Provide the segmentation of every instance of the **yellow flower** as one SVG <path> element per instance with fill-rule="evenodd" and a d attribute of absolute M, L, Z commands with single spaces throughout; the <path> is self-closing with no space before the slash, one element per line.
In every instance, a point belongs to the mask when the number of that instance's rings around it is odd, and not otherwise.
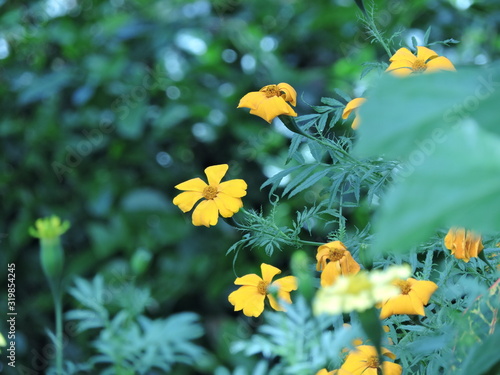
<path fill-rule="evenodd" d="M 258 116 L 270 123 L 277 116 L 282 115 L 297 116 L 297 114 L 287 103 L 288 101 L 291 105 L 296 106 L 296 91 L 292 86 L 286 83 L 280 83 L 277 85 L 266 85 L 257 92 L 251 92 L 247 94 L 241 99 L 237 108 L 243 108 L 241 107 L 251 108 L 250 113 Z"/>
<path fill-rule="evenodd" d="M 445 57 L 439 55 L 432 50 L 425 47 L 419 46 L 417 49 L 417 56 L 416 56 L 406 48 L 400 48 L 390 59 L 391 63 L 386 71 L 398 76 L 407 76 L 416 73 L 431 73 L 441 71 L 456 71 L 450 60 Z"/>
<path fill-rule="evenodd" d="M 390 298 L 382 303 L 382 309 L 379 318 L 384 319 L 392 315 L 399 314 L 418 315 L 425 316 L 424 305 L 428 304 L 431 296 L 439 288 L 433 281 L 417 280 L 413 278 L 409 278 L 406 280 L 396 280 L 393 284 L 398 286 L 400 290 L 399 295 Z"/>
<path fill-rule="evenodd" d="M 293 276 L 288 276 L 272 281 L 273 277 L 282 272 L 277 268 L 262 262 L 261 267 L 262 278 L 255 274 L 248 274 L 235 280 L 235 285 L 242 285 L 239 289 L 231 293 L 228 298 L 229 302 L 234 306 L 234 311 L 243 310 L 243 315 L 257 317 L 264 311 L 264 302 L 266 295 L 272 308 L 278 311 L 285 311 L 284 307 L 278 303 L 272 293 L 276 292 L 279 298 L 291 304 L 290 292 L 297 289 L 297 279 Z"/>
<path fill-rule="evenodd" d="M 472 231 L 466 230 L 463 228 L 451 228 L 444 239 L 445 247 L 450 250 L 452 255 L 454 255 L 457 259 L 461 259 L 468 263 L 471 257 L 478 257 L 479 253 L 484 249 L 484 247 L 481 241 L 481 236 Z"/>
<path fill-rule="evenodd" d="M 354 111 L 355 115 L 354 122 L 353 120 L 352 125 L 351 124 L 352 129 L 357 129 L 359 125 L 361 120 L 359 115 L 358 114 L 358 108 L 367 100 L 364 98 L 356 98 L 352 100 L 346 105 L 342 114 L 342 119 L 347 119 L 351 113 L 352 112 Z"/>
<path fill-rule="evenodd" d="M 380 365 L 375 346 L 362 345 L 357 347 L 347 356 L 345 361 L 341 368 L 341 370 L 349 371 L 352 375 L 378 375 L 379 369 L 383 370 L 383 375 L 401 375 L 402 371 L 402 367 L 399 365 L 389 361 L 384 361 Z M 391 359 L 395 359 L 395 355 L 385 348 L 381 348 L 382 351 L 382 355 Z"/>
<path fill-rule="evenodd" d="M 247 183 L 241 179 L 236 179 L 223 182 L 220 182 L 228 170 L 228 164 L 223 164 L 208 167 L 204 170 L 208 180 L 208 184 L 199 178 L 191 179 L 175 186 L 175 188 L 185 191 L 174 198 L 173 203 L 179 207 L 184 212 L 190 211 L 201 198 L 205 199 L 199 203 L 193 212 L 192 221 L 195 226 L 203 225 L 207 227 L 217 224 L 219 214 L 225 218 L 233 216 L 243 205 L 241 198 L 246 195 Z"/>
<path fill-rule="evenodd" d="M 322 271 L 321 276 L 321 286 L 328 286 L 333 284 L 338 277 L 338 276 L 342 275 L 357 274 L 360 270 L 360 266 L 353 258 L 342 242 L 338 241 L 335 241 L 319 246 L 316 255 L 317 262 L 316 271 Z"/>
<path fill-rule="evenodd" d="M 315 315 L 326 313 L 334 315 L 341 313 L 348 313 L 355 310 L 361 312 L 370 308 L 376 304 L 396 295 L 400 292 L 398 287 L 393 284 L 394 280 L 409 276 L 410 270 L 408 266 L 393 266 L 384 271 L 361 271 L 355 274 L 340 276 L 338 278 L 332 286 L 324 287 L 320 288 L 316 295 L 313 306 L 313 310 Z"/>

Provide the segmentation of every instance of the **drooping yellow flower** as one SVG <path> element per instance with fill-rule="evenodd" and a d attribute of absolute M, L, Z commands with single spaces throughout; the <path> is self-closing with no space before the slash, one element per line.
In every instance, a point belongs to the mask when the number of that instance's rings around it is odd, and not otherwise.
<path fill-rule="evenodd" d="M 446 248 L 450 250 L 452 255 L 454 255 L 457 259 L 461 259 L 466 262 L 469 262 L 470 258 L 474 257 L 478 257 L 479 253 L 484 249 L 482 242 L 481 236 L 472 231 L 466 230 L 463 228 L 451 228 L 445 237 L 444 242 Z"/>
<path fill-rule="evenodd" d="M 208 167 L 204 170 L 208 180 L 208 184 L 199 178 L 191 179 L 175 186 L 174 188 L 185 191 L 174 198 L 173 203 L 179 207 L 184 212 L 190 211 L 193 207 L 200 199 L 205 199 L 198 204 L 193 212 L 192 221 L 195 226 L 203 225 L 207 227 L 217 224 L 219 214 L 225 218 L 233 216 L 243 205 L 241 198 L 246 195 L 247 183 L 241 179 L 237 179 L 221 182 L 228 169 L 228 164 L 222 164 Z"/>
<path fill-rule="evenodd" d="M 375 346 L 363 345 L 357 347 L 347 356 L 345 361 L 341 368 L 341 370 L 349 371 L 352 375 L 377 375 L 379 369 L 383 370 L 383 375 L 401 375 L 402 371 L 402 367 L 399 365 L 389 361 L 384 360 L 381 364 L 379 360 Z M 395 359 L 396 356 L 386 348 L 381 348 L 382 355 L 391 359 Z"/>
<path fill-rule="evenodd" d="M 266 85 L 257 92 L 251 92 L 247 94 L 241 99 L 237 108 L 251 108 L 250 113 L 258 116 L 270 123 L 274 118 L 280 115 L 297 116 L 297 114 L 289 104 L 296 107 L 296 91 L 292 86 L 286 83 L 280 83 L 277 85 Z"/>
<path fill-rule="evenodd" d="M 360 266 L 354 259 L 341 241 L 334 241 L 318 247 L 316 257 L 317 261 L 317 265 L 316 267 L 317 271 L 322 271 L 321 276 L 321 286 L 328 286 L 333 284 L 339 275 L 346 275 L 355 274 L 360 271 Z"/>
<path fill-rule="evenodd" d="M 397 76 L 406 76 L 417 73 L 431 73 L 441 71 L 454 71 L 456 70 L 450 60 L 445 57 L 439 55 L 431 49 L 421 46 L 417 46 L 417 55 L 415 56 L 411 51 L 406 48 L 400 48 L 390 59 L 391 63 L 386 71 Z"/>
<path fill-rule="evenodd" d="M 278 303 L 272 293 L 277 293 L 278 298 L 283 300 L 288 303 L 291 303 L 290 292 L 297 289 L 297 279 L 293 276 L 288 276 L 272 281 L 273 277 L 282 272 L 277 268 L 262 262 L 261 267 L 262 278 L 255 274 L 248 274 L 235 280 L 235 285 L 241 285 L 241 287 L 229 295 L 228 300 L 234 307 L 234 311 L 243 310 L 243 315 L 257 317 L 263 312 L 265 298 L 267 297 L 272 308 L 278 311 L 285 311 L 284 307 Z"/>
<path fill-rule="evenodd" d="M 355 274 L 340 276 L 338 278 L 332 286 L 322 287 L 317 293 L 313 305 L 314 314 L 317 315 L 324 313 L 335 315 L 341 313 L 348 313 L 355 310 L 360 312 L 364 311 L 389 298 L 397 295 L 400 291 L 398 287 L 393 284 L 394 280 L 401 278 L 407 278 L 410 274 L 410 268 L 407 266 L 392 266 L 384 271 L 361 271 Z"/>
<path fill-rule="evenodd" d="M 361 121 L 360 117 L 358 113 L 358 108 L 367 100 L 364 98 L 356 98 L 347 103 L 347 104 L 344 109 L 342 116 L 343 119 L 347 119 L 351 113 L 352 112 L 354 111 L 355 115 L 355 117 L 351 125 L 352 129 L 356 129 L 358 128 Z"/>
<path fill-rule="evenodd" d="M 393 284 L 399 287 L 400 293 L 396 296 L 390 298 L 383 302 L 381 311 L 380 318 L 384 319 L 392 315 L 400 314 L 417 315 L 425 316 L 424 305 L 428 304 L 431 296 L 439 288 L 433 281 L 417 280 L 413 278 L 409 278 L 406 280 L 396 280 Z"/>

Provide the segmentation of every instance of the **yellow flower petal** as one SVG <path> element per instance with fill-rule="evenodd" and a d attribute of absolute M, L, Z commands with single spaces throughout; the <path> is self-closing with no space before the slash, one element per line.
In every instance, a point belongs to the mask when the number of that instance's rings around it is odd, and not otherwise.
<path fill-rule="evenodd" d="M 453 65 L 450 60 L 445 57 L 441 56 L 435 58 L 426 63 L 427 68 L 425 72 L 426 73 L 432 73 L 438 71 L 456 71 L 455 67 Z"/>
<path fill-rule="evenodd" d="M 342 274 L 341 269 L 340 263 L 337 261 L 330 261 L 325 267 L 321 274 L 320 279 L 321 286 L 324 287 L 333 285 L 340 275 Z"/>
<path fill-rule="evenodd" d="M 194 191 L 201 192 L 205 189 L 204 188 L 208 186 L 204 181 L 199 178 L 194 178 L 179 184 L 174 187 L 177 189 L 187 191 Z"/>
<path fill-rule="evenodd" d="M 267 99 L 266 94 L 262 92 L 251 92 L 247 94 L 240 100 L 240 101 L 237 108 L 242 108 L 242 107 L 246 108 L 255 109 L 259 107 L 263 101 Z"/>
<path fill-rule="evenodd" d="M 222 193 L 218 193 L 218 196 L 214 199 L 215 201 L 220 202 L 229 210 L 234 213 L 238 212 L 241 207 L 243 206 L 242 200 L 239 198 L 235 198 L 225 194 L 221 192 Z"/>
<path fill-rule="evenodd" d="M 366 98 L 356 98 L 347 103 L 345 108 L 344 109 L 342 116 L 343 119 L 347 119 L 351 112 L 359 107 L 365 102 L 366 102 Z"/>
<path fill-rule="evenodd" d="M 434 51 L 426 47 L 420 46 L 418 46 L 417 49 L 417 58 L 420 59 L 421 59 L 426 62 L 429 60 L 438 56 L 438 54 Z"/>
<path fill-rule="evenodd" d="M 254 274 L 250 274 L 237 278 L 234 282 L 235 285 L 257 286 L 262 280 L 258 275 Z"/>
<path fill-rule="evenodd" d="M 416 313 L 409 295 L 402 295 L 402 294 L 391 298 L 384 303 L 383 304 L 382 309 L 380 315 L 380 319 L 384 319 L 392 315 L 403 314 L 408 314 L 412 315 Z"/>
<path fill-rule="evenodd" d="M 234 306 L 234 311 L 243 310 L 243 314 L 250 317 L 258 317 L 263 312 L 264 308 L 264 302 L 265 296 L 259 293 L 256 287 L 250 286 L 242 286 L 237 290 L 231 293 L 228 298 L 229 302 Z"/>
<path fill-rule="evenodd" d="M 297 281 L 296 277 L 292 276 L 288 276 L 275 280 L 272 284 L 272 285 L 276 285 L 279 287 L 280 291 L 287 292 L 294 291 L 292 290 L 297 290 L 298 286 L 297 285 Z"/>
<path fill-rule="evenodd" d="M 411 293 L 415 293 L 424 305 L 428 304 L 430 299 L 432 295 L 438 288 L 437 284 L 431 281 L 423 280 L 416 280 L 411 278 L 407 280 L 414 280 L 414 284 L 411 287 Z"/>
<path fill-rule="evenodd" d="M 403 60 L 409 61 L 411 63 L 413 63 L 417 58 L 411 51 L 406 48 L 401 48 L 388 60 L 392 62 L 394 61 Z"/>
<path fill-rule="evenodd" d="M 296 106 L 296 100 L 297 94 L 295 89 L 290 85 L 286 83 L 279 83 L 277 86 L 279 90 L 285 92 L 285 96 L 284 100 L 291 103 L 291 105 Z"/>
<path fill-rule="evenodd" d="M 220 215 L 225 218 L 228 218 L 233 216 L 235 212 L 231 210 L 225 205 L 224 200 L 223 201 L 220 197 L 216 197 L 213 201 L 214 201 L 216 205 Z"/>
<path fill-rule="evenodd" d="M 384 361 L 382 365 L 384 375 L 401 375 L 402 373 L 402 367 L 398 364 L 392 363 L 394 362 Z"/>
<path fill-rule="evenodd" d="M 205 225 L 203 226 L 209 227 L 212 225 L 216 225 L 218 221 L 218 209 L 216 203 L 212 200 L 205 200 L 200 202 L 197 206 L 193 212 L 192 217 L 192 221 L 193 225 L 198 226 Z"/>
<path fill-rule="evenodd" d="M 409 314 L 414 314 L 418 315 L 425 316 L 424 304 L 423 303 L 419 298 L 417 294 L 413 290 L 408 293 L 408 294 L 412 306 L 414 311 L 413 313 L 406 313 Z"/>
<path fill-rule="evenodd" d="M 208 180 L 209 185 L 214 187 L 218 186 L 220 182 L 226 173 L 228 169 L 228 165 L 226 164 L 222 164 L 220 165 L 210 166 L 204 170 Z"/>
<path fill-rule="evenodd" d="M 291 304 L 292 302 L 290 294 L 290 292 L 280 290 L 278 293 L 278 298 L 286 302 L 287 303 Z"/>
<path fill-rule="evenodd" d="M 189 192 L 184 192 L 177 195 L 173 200 L 173 204 L 176 205 L 184 212 L 190 211 L 193 207 L 196 202 L 203 197 L 201 192 L 191 191 L 187 191 Z"/>
<path fill-rule="evenodd" d="M 355 130 L 358 128 L 361 121 L 361 119 L 359 115 L 356 115 L 356 116 L 353 121 L 351 125 L 351 128 Z"/>
<path fill-rule="evenodd" d="M 223 182 L 219 184 L 219 192 L 222 192 L 232 197 L 239 198 L 244 196 L 248 193 L 246 191 L 247 187 L 247 183 L 244 180 L 240 179 L 233 179 L 235 180 L 231 180 Z"/>
<path fill-rule="evenodd" d="M 264 119 L 269 123 L 275 118 L 280 115 L 297 116 L 297 113 L 285 102 L 283 98 L 279 97 L 270 97 L 261 103 L 258 108 L 250 110 L 250 113 L 258 116 Z"/>
<path fill-rule="evenodd" d="M 398 60 L 393 62 L 392 62 L 386 70 L 386 72 L 389 72 L 397 76 L 406 76 L 410 75 L 413 71 L 411 67 L 412 67 L 412 63 L 406 60 Z"/>
<path fill-rule="evenodd" d="M 272 308 L 277 311 L 286 311 L 284 307 L 277 302 L 273 295 L 269 294 L 268 293 L 267 297 Z"/>
<path fill-rule="evenodd" d="M 281 271 L 281 270 L 273 266 L 263 263 L 261 265 L 262 279 L 266 282 L 271 283 L 274 276 L 282 272 Z"/>

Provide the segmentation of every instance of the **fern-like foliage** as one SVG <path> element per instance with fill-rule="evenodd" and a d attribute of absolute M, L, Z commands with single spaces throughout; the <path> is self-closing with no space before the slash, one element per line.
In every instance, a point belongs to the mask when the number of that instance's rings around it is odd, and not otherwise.
<path fill-rule="evenodd" d="M 68 374 L 87 372 L 94 373 L 98 368 L 101 374 L 145 374 L 154 369 L 168 373 L 176 363 L 194 364 L 206 355 L 205 350 L 192 341 L 203 335 L 203 329 L 196 314 L 187 312 L 153 320 L 142 314 L 153 301 L 148 290 L 138 288 L 128 282 L 118 287 L 112 287 L 104 282 L 102 276 L 98 275 L 91 282 L 77 277 L 74 286 L 68 291 L 82 307 L 69 311 L 66 315 L 67 319 L 76 321 L 78 332 L 95 331 L 93 346 L 96 352 L 84 365 L 77 365 L 70 362 L 66 366 Z"/>
<path fill-rule="evenodd" d="M 298 297 L 294 304 L 287 306 L 287 312 L 270 312 L 265 314 L 265 322 L 249 340 L 236 341 L 231 348 L 236 353 L 243 353 L 248 356 L 260 354 L 271 364 L 275 358 L 279 358 L 279 363 L 273 366 L 268 374 L 297 375 L 308 375 L 313 374 L 323 367 L 335 368 L 341 364 L 342 349 L 350 345 L 353 339 L 360 336 L 360 331 L 356 324 L 348 328 L 343 326 L 343 317 L 322 316 L 318 317 L 313 316 L 309 307 L 304 298 Z"/>

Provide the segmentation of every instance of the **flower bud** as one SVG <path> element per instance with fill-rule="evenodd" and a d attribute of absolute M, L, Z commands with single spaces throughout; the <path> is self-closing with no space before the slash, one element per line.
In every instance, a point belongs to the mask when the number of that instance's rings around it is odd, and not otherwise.
<path fill-rule="evenodd" d="M 60 218 L 54 215 L 53 216 L 39 219 L 35 222 L 35 226 L 29 228 L 30 235 L 40 239 L 40 259 L 43 271 L 48 279 L 55 282 L 59 280 L 62 274 L 64 259 L 64 252 L 60 240 L 60 236 L 66 232 L 70 228 L 70 223 L 67 221 L 61 222 Z"/>

